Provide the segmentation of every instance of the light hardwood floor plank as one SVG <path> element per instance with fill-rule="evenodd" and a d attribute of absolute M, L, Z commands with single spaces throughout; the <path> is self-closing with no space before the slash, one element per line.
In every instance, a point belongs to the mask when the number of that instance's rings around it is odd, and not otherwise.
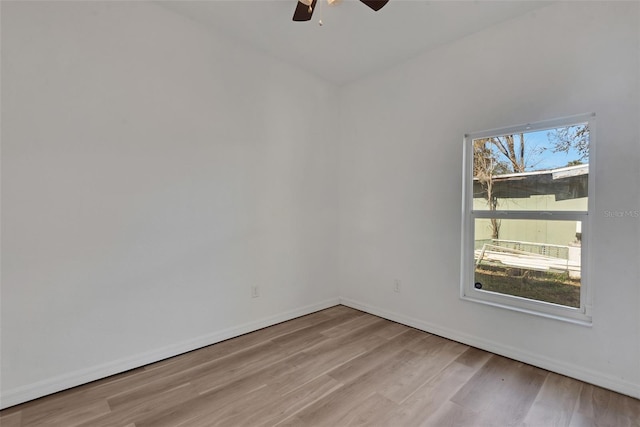
<path fill-rule="evenodd" d="M 394 322 L 387 323 L 387 325 L 375 332 L 375 334 L 387 339 L 391 339 L 402 333 L 403 333 L 409 330 L 413 330 L 414 328 Z M 422 333 L 426 334 L 425 332 Z"/>
<path fill-rule="evenodd" d="M 142 399 L 127 405 L 123 405 L 99 417 L 91 419 L 76 426 L 81 427 L 101 427 L 124 426 L 128 424 L 133 425 L 132 421 L 137 421 L 153 414 L 161 408 L 178 405 L 196 398 L 199 393 L 188 383 L 156 394 L 149 395 L 147 399 Z"/>
<path fill-rule="evenodd" d="M 418 389 L 394 411 L 390 412 L 386 417 L 381 418 L 381 425 L 394 426 L 419 426 L 424 424 L 429 421 L 434 414 L 449 401 L 452 396 L 475 374 L 476 369 L 457 362 L 454 362 L 450 365 L 424 384 Z"/>
<path fill-rule="evenodd" d="M 0 415 L 0 426 L 5 427 L 20 427 L 22 424 L 22 411 L 16 411 L 14 412 L 7 412 L 6 414 Z"/>
<path fill-rule="evenodd" d="M 364 353 L 331 371 L 329 375 L 343 382 L 347 382 L 352 380 L 367 372 L 377 369 L 382 364 L 387 363 L 388 359 L 395 356 L 407 347 L 413 341 L 422 339 L 422 333 L 415 330 L 408 330 L 399 335 Z"/>
<path fill-rule="evenodd" d="M 247 401 L 247 406 L 251 407 L 251 411 L 237 411 L 233 417 L 228 417 L 217 424 L 221 426 L 272 426 L 284 421 L 309 405 L 340 388 L 342 384 L 324 374 L 296 389 L 295 393 L 280 394 L 277 387 L 266 387 L 261 394 L 260 398 Z"/>
<path fill-rule="evenodd" d="M 583 384 L 576 410 L 576 420 L 580 420 L 580 423 L 586 423 L 591 422 L 598 426 L 605 427 L 640 427 L 640 407 L 637 400 L 588 384 Z M 572 424 L 576 424 L 578 422 L 573 420 Z"/>
<path fill-rule="evenodd" d="M 548 372 L 535 367 L 498 356 L 492 356 L 490 360 L 480 368 L 476 374 L 458 391 L 451 401 L 468 410 L 477 413 L 481 418 L 477 421 L 481 423 L 508 426 L 521 424 L 530 409 L 546 378 Z"/>
<path fill-rule="evenodd" d="M 332 338 L 344 335 L 354 330 L 376 323 L 380 321 L 379 317 L 367 314 L 357 317 L 345 322 L 343 322 L 337 325 L 321 331 L 322 335 Z M 379 330 L 383 328 L 379 328 Z"/>
<path fill-rule="evenodd" d="M 365 399 L 358 407 L 346 414 L 336 422 L 335 426 L 377 426 L 383 416 L 397 409 L 398 404 L 377 393 L 374 393 Z"/>
<path fill-rule="evenodd" d="M 457 404 L 449 400 L 445 402 L 425 421 L 419 425 L 426 427 L 462 427 L 471 426 L 494 427 L 505 427 L 500 420 L 487 420 L 482 418 L 480 414 L 470 409 Z"/>
<path fill-rule="evenodd" d="M 577 402 L 582 388 L 582 384 L 576 380 L 553 373 L 549 373 L 524 421 L 524 427 L 534 427 L 550 425 L 557 426 L 569 426 Z"/>
<path fill-rule="evenodd" d="M 111 413 L 108 403 L 103 398 L 92 402 L 81 405 L 74 405 L 70 402 L 66 402 L 64 407 L 60 407 L 50 411 L 24 411 L 22 419 L 23 425 L 38 426 L 76 425 L 86 421 L 91 420 L 103 415 Z"/>

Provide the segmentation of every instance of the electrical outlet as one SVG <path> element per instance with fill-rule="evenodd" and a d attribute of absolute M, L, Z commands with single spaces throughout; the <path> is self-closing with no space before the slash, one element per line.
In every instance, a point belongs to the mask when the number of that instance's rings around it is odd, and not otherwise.
<path fill-rule="evenodd" d="M 259 290 L 258 286 L 252 286 L 251 289 L 251 296 L 252 298 L 256 298 L 259 297 Z"/>
<path fill-rule="evenodd" d="M 401 280 L 397 279 L 394 280 L 393 288 L 394 292 L 399 293 L 401 292 Z"/>

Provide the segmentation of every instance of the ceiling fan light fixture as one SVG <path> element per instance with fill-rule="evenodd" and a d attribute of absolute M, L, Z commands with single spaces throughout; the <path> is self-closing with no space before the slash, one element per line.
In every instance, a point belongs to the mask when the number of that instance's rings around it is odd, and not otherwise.
<path fill-rule="evenodd" d="M 318 1 L 323 2 L 324 0 L 297 0 L 296 6 L 293 17 L 293 21 L 307 21 L 311 20 L 313 13 Z M 390 0 L 360 0 L 360 2 L 375 11 L 379 10 L 387 4 Z M 339 4 L 342 0 L 327 0 L 329 6 L 334 6 Z M 322 7 L 320 7 L 320 14 L 322 11 Z"/>

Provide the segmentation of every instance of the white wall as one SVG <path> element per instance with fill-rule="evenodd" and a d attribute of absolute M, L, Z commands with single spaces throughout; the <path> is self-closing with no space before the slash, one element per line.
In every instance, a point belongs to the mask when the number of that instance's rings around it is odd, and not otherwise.
<path fill-rule="evenodd" d="M 342 141 L 340 155 L 340 288 L 344 303 L 459 340 L 640 397 L 640 217 L 611 218 L 605 211 L 640 211 L 639 6 L 638 2 L 569 2 L 546 7 L 425 54 L 409 62 L 349 86 L 341 92 Z M 597 113 L 597 157 L 590 170 L 596 174 L 596 207 L 593 218 L 591 277 L 595 294 L 592 327 L 586 327 L 459 300 L 462 138 L 466 133 L 590 112 Z M 401 294 L 391 291 L 394 278 L 402 279 Z"/>
<path fill-rule="evenodd" d="M 197 347 L 338 303 L 335 244 L 337 240 L 337 155 L 331 113 L 336 89 L 311 76 L 216 35 L 156 5 L 139 2 L 20 2 L 2 2 L 2 372 L 2 407 Z M 251 285 L 260 286 L 260 298 L 250 298 Z"/>

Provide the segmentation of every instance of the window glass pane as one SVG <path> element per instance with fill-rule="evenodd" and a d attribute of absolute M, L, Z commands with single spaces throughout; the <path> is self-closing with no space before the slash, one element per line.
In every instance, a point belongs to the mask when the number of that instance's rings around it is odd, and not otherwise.
<path fill-rule="evenodd" d="M 473 139 L 473 210 L 587 211 L 587 185 L 589 169 L 589 132 L 588 123 L 539 131 L 477 139 Z"/>
<path fill-rule="evenodd" d="M 580 307 L 582 221 L 494 219 L 475 219 L 474 284 L 476 289 L 510 295 L 572 307 Z M 497 228 L 498 238 L 494 237 Z"/>

